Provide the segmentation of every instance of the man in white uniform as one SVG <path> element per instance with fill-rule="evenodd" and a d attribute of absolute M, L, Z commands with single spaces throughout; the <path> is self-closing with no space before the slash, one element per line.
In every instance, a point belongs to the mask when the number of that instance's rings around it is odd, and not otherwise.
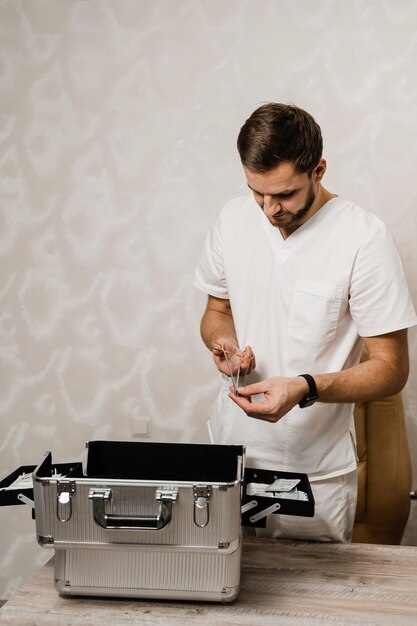
<path fill-rule="evenodd" d="M 238 137 L 238 148 L 251 195 L 233 200 L 224 207 L 206 240 L 195 274 L 195 285 L 208 294 L 208 304 L 201 323 L 202 339 L 212 352 L 216 366 L 223 375 L 222 384 L 209 427 L 213 443 L 246 445 L 248 467 L 308 473 L 316 502 L 314 519 L 271 514 L 265 529 L 257 534 L 327 541 L 350 541 L 356 505 L 356 458 L 354 442 L 353 403 L 397 393 L 405 386 L 408 376 L 407 328 L 417 323 L 398 253 L 383 223 L 372 214 L 326 190 L 321 183 L 327 167 L 322 155 L 322 131 L 310 114 L 293 105 L 270 103 L 259 107 L 244 124 Z M 230 385 L 230 367 L 235 375 L 239 368 L 245 382 L 236 395 Z M 364 346 L 370 355 L 366 362 L 358 363 Z"/>

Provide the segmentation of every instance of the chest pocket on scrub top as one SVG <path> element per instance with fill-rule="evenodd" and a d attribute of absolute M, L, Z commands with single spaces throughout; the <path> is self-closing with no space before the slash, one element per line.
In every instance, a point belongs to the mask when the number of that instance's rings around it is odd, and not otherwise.
<path fill-rule="evenodd" d="M 293 291 L 288 324 L 288 333 L 291 337 L 308 342 L 321 343 L 329 342 L 336 334 L 343 297 L 344 287 L 333 287 L 325 283 L 303 280 L 298 280 Z"/>

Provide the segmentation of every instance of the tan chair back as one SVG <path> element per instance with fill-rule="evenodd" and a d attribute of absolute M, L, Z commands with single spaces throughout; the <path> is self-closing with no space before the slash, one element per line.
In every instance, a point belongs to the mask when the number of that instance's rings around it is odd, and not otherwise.
<path fill-rule="evenodd" d="M 401 395 L 397 394 L 386 398 L 356 405 L 354 414 L 357 440 L 358 466 L 358 498 L 353 536 L 353 541 L 364 543 L 399 544 L 401 540 L 410 510 L 411 464 Z"/>

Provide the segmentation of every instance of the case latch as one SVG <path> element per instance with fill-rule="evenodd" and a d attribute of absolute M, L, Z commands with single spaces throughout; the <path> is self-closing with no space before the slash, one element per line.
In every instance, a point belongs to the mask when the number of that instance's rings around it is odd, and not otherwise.
<path fill-rule="evenodd" d="M 193 487 L 194 503 L 194 522 L 198 527 L 203 528 L 209 523 L 209 501 L 211 497 L 212 493 L 212 485 L 196 485 Z"/>
<path fill-rule="evenodd" d="M 72 515 L 72 497 L 76 490 L 76 485 L 75 481 L 68 480 L 57 482 L 57 510 L 56 512 L 58 520 L 63 523 L 68 522 Z"/>

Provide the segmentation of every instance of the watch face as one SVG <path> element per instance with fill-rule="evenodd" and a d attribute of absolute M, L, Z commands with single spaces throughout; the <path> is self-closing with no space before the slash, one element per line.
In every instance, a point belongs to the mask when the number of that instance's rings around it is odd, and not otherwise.
<path fill-rule="evenodd" d="M 318 399 L 317 395 L 312 397 L 305 397 L 299 404 L 300 408 L 305 408 L 310 406 L 314 404 Z"/>

